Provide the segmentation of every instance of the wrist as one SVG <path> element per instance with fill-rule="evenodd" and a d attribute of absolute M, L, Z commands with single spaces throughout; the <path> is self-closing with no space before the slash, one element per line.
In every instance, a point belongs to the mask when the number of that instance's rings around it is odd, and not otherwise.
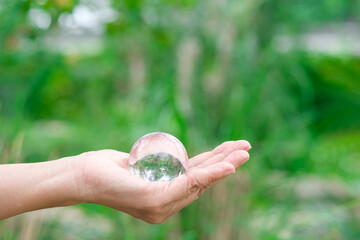
<path fill-rule="evenodd" d="M 96 189 L 98 189 L 99 182 L 96 178 L 95 180 L 92 172 L 96 171 L 97 169 L 94 170 L 91 166 L 92 159 L 91 155 L 95 152 L 86 152 L 79 155 L 69 158 L 71 158 L 73 173 L 74 192 L 73 199 L 78 203 L 97 203 L 97 200 L 94 198 L 99 194 L 96 194 Z"/>
<path fill-rule="evenodd" d="M 67 157 L 62 159 L 46 162 L 49 173 L 47 183 L 48 181 L 49 192 L 51 192 L 52 197 L 49 202 L 53 202 L 53 206 L 68 206 L 82 203 L 81 186 L 82 188 L 79 174 L 80 170 L 80 164 L 79 160 L 75 157 Z"/>
<path fill-rule="evenodd" d="M 88 184 L 86 171 L 87 173 L 86 166 L 86 160 L 84 156 L 85 155 L 84 153 L 79 155 L 66 158 L 69 163 L 71 175 L 70 179 L 72 180 L 68 183 L 71 188 L 71 201 L 75 204 L 86 203 L 90 202 L 89 199 L 90 199 L 89 195 L 91 188 L 92 187 Z"/>

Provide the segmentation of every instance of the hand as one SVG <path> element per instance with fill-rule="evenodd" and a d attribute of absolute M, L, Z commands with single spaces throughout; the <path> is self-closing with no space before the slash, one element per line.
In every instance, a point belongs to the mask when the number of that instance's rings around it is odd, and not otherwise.
<path fill-rule="evenodd" d="M 247 141 L 237 141 L 225 142 L 213 150 L 196 156 L 189 160 L 189 168 L 186 174 L 180 176 L 169 182 L 154 182 L 150 183 L 137 176 L 133 175 L 128 169 L 128 154 L 112 150 L 104 150 L 93 152 L 84 153 L 78 156 L 81 163 L 81 172 L 78 186 L 84 186 L 77 191 L 82 202 L 86 202 L 105 205 L 124 212 L 152 224 L 159 224 L 164 222 L 171 216 L 195 200 L 207 189 L 220 181 L 227 176 L 234 173 L 234 171 L 249 159 L 248 151 L 251 147 Z"/>

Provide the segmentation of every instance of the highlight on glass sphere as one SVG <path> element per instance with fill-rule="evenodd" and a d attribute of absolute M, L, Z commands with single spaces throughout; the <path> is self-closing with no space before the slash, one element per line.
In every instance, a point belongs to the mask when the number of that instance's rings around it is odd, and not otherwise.
<path fill-rule="evenodd" d="M 150 182 L 157 181 L 170 181 L 184 173 L 188 167 L 188 158 L 186 150 L 182 143 L 175 137 L 167 133 L 159 132 L 154 132 L 146 135 L 137 140 L 130 151 L 129 164 L 129 170 L 134 174 Z"/>

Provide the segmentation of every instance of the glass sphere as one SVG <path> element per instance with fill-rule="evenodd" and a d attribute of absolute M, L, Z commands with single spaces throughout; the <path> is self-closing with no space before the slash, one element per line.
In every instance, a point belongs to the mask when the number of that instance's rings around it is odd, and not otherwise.
<path fill-rule="evenodd" d="M 169 134 L 160 132 L 154 132 L 146 135 L 140 138 L 133 146 L 130 152 L 129 163 L 129 169 L 132 173 L 141 177 L 148 181 L 170 181 L 174 178 L 186 172 L 188 165 L 188 158 L 186 150 L 182 143 L 175 137 Z"/>

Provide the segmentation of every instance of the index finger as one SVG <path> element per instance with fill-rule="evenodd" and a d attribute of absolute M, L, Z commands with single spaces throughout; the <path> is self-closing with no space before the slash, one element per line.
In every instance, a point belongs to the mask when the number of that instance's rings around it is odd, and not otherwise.
<path fill-rule="evenodd" d="M 195 167 L 205 167 L 215 163 L 223 160 L 229 155 L 233 152 L 239 150 L 243 150 L 247 151 L 252 148 L 251 147 L 250 143 L 247 141 L 243 140 L 240 140 L 236 141 L 231 141 L 225 142 L 221 144 L 217 147 L 211 151 L 200 154 L 192 158 L 189 162 L 190 168 Z"/>

